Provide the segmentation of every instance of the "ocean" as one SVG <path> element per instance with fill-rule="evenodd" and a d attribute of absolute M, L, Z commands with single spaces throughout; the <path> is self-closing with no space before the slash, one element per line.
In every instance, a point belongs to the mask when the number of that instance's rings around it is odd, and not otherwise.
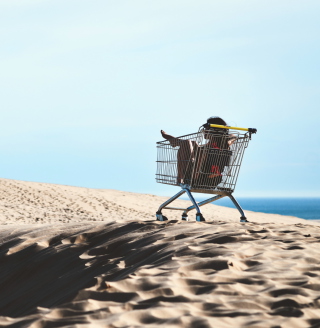
<path fill-rule="evenodd" d="M 258 212 L 277 214 L 299 217 L 308 220 L 320 220 L 320 198 L 237 198 L 238 201 L 243 209 Z M 213 204 L 234 208 L 233 204 L 229 198 L 226 197 L 214 202 Z"/>

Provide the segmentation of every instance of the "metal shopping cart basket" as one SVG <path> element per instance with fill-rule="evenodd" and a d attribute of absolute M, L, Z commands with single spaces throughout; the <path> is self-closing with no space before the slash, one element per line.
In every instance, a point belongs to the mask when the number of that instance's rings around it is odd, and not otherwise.
<path fill-rule="evenodd" d="M 182 220 L 188 220 L 188 212 L 196 208 L 196 221 L 206 221 L 200 212 L 200 207 L 224 197 L 229 197 L 241 214 L 240 222 L 248 222 L 241 207 L 237 201 L 232 195 L 235 188 L 244 153 L 251 138 L 251 133 L 256 133 L 256 129 L 250 128 L 228 127 L 228 126 L 212 124 L 206 124 L 197 132 L 179 137 L 157 142 L 157 164 L 156 181 L 160 183 L 182 187 L 180 191 L 161 205 L 156 213 L 157 220 L 164 221 L 168 219 L 161 213 L 163 209 L 179 210 L 183 211 L 182 216 Z M 186 193 L 193 205 L 186 208 L 169 207 L 168 205 L 179 197 Z M 213 197 L 197 203 L 191 193 L 198 193 L 213 194 Z"/>

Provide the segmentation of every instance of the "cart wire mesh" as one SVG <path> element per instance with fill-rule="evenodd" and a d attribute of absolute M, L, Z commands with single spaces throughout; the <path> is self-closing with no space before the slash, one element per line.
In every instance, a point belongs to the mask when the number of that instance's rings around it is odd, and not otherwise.
<path fill-rule="evenodd" d="M 163 141 L 157 142 L 157 164 L 156 181 L 159 183 L 178 186 L 184 185 L 188 185 L 191 190 L 204 193 L 214 193 L 217 191 L 224 191 L 232 193 L 235 188 L 244 152 L 248 145 L 250 138 L 249 134 L 231 130 L 217 131 L 202 129 L 197 132 Z"/>

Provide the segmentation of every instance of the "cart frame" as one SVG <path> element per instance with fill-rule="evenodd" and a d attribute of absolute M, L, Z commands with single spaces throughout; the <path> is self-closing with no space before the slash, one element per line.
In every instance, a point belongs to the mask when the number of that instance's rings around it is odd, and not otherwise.
<path fill-rule="evenodd" d="M 235 187 L 243 157 L 244 151 L 247 147 L 252 134 L 258 131 L 252 128 L 247 128 L 231 127 L 213 124 L 207 124 L 196 133 L 174 138 L 176 141 L 163 141 L 157 142 L 158 154 L 156 179 L 158 183 L 180 186 L 181 190 L 161 205 L 156 213 L 156 217 L 158 221 L 166 221 L 167 217 L 162 214 L 162 209 L 177 210 L 183 211 L 182 216 L 182 220 L 188 221 L 188 212 L 195 209 L 196 211 L 196 221 L 206 221 L 201 212 L 200 207 L 213 202 L 224 197 L 229 197 L 241 215 L 240 222 L 248 222 L 244 212 L 237 200 L 232 195 Z M 184 166 L 184 175 L 179 177 L 179 162 L 176 158 L 176 154 L 172 154 L 175 147 L 179 147 L 183 153 L 183 147 L 180 141 L 188 142 L 191 146 L 191 151 L 184 151 L 184 158 L 182 162 Z M 209 147 L 209 143 L 204 144 L 204 139 L 218 140 L 221 144 L 223 140 L 226 136 L 236 144 L 231 146 L 231 150 L 220 149 L 220 148 L 213 150 Z M 207 179 L 213 175 L 203 171 L 203 167 L 209 163 L 213 167 L 220 167 L 221 171 L 219 180 L 212 184 L 212 179 Z M 186 208 L 167 206 L 185 193 L 191 201 L 192 205 Z M 192 193 L 197 193 L 214 194 L 214 196 L 200 202 L 195 201 Z M 186 173 L 189 167 L 189 175 L 186 180 Z M 210 163 L 210 155 L 213 159 Z M 212 132 L 212 129 L 219 132 Z M 237 131 L 246 131 L 241 133 Z M 198 155 L 202 152 L 204 155 Z"/>

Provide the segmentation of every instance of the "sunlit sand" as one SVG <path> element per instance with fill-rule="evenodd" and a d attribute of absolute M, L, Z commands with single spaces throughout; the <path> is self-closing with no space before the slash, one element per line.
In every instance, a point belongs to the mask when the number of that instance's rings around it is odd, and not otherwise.
<path fill-rule="evenodd" d="M 166 197 L 109 190 L 99 190 L 67 186 L 0 179 L 1 268 L 0 301 L 0 325 L 11 327 L 258 327 L 311 327 L 319 324 L 320 251 L 319 247 L 320 231 L 319 223 L 292 217 L 246 211 L 249 223 L 240 223 L 238 210 L 212 205 L 203 206 L 203 212 L 206 222 L 195 222 L 194 217 L 190 212 L 190 222 L 181 221 L 179 211 L 165 211 L 169 221 L 163 222 L 155 221 L 155 212 Z M 176 206 L 185 206 L 189 201 L 179 200 Z"/>

